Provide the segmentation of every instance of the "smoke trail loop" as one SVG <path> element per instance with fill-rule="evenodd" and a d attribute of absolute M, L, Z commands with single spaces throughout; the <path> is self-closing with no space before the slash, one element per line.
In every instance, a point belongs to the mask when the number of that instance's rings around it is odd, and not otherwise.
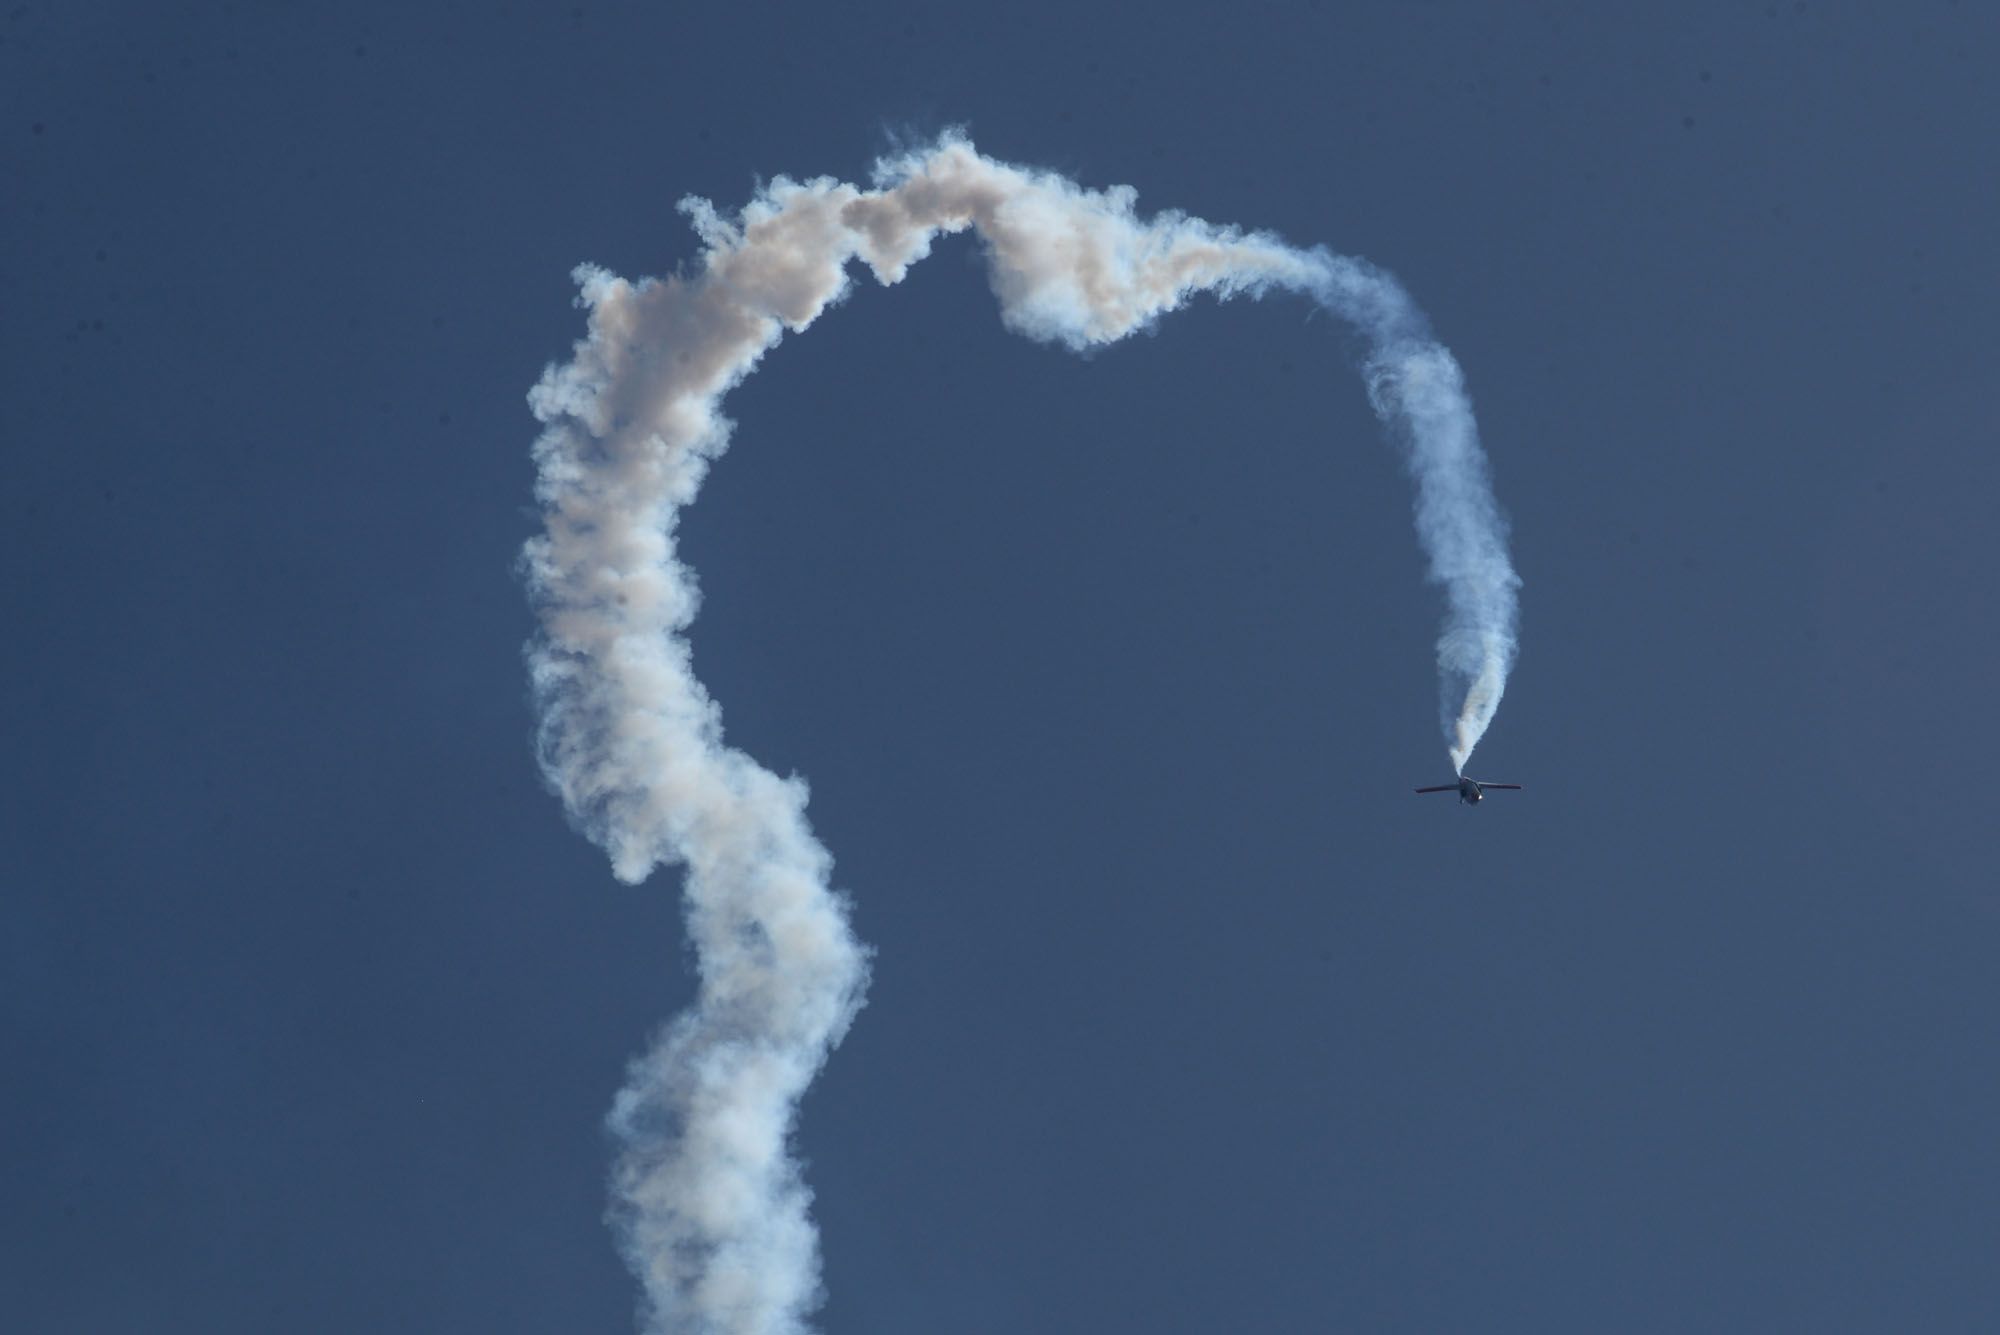
<path fill-rule="evenodd" d="M 685 867 L 686 920 L 699 975 L 696 1001 L 633 1066 L 608 1120 L 622 1147 L 613 1181 L 622 1250 L 644 1285 L 650 1330 L 792 1335 L 820 1297 L 808 1192 L 787 1147 L 799 1098 L 860 1007 L 869 962 L 805 815 L 806 785 L 771 774 L 725 743 L 720 712 L 694 674 L 686 630 L 699 609 L 698 585 L 677 551 L 676 519 L 730 439 L 720 402 L 787 333 L 800 333 L 849 291 L 848 263 L 859 258 L 882 284 L 899 283 L 939 236 L 970 230 L 979 238 L 1007 328 L 1080 351 L 1132 335 L 1201 291 L 1223 297 L 1295 290 L 1356 325 L 1369 342 L 1364 368 L 1370 400 L 1400 446 L 1417 487 L 1417 533 L 1447 606 L 1437 652 L 1453 760 L 1461 769 L 1497 707 L 1514 652 L 1515 580 L 1460 370 L 1395 280 L 1364 262 L 1171 213 L 1140 219 L 1132 189 L 1095 190 L 983 157 L 963 138 L 951 137 L 879 163 L 870 190 L 832 180 L 775 180 L 735 218 L 696 198 L 681 204 L 703 247 L 685 273 L 632 283 L 590 265 L 575 271 L 589 329 L 567 364 L 549 367 L 528 399 L 544 429 L 534 448 L 545 528 L 522 553 L 542 632 L 528 650 L 543 771 L 575 823 L 607 850 L 616 876 L 636 884 L 662 863 Z"/>

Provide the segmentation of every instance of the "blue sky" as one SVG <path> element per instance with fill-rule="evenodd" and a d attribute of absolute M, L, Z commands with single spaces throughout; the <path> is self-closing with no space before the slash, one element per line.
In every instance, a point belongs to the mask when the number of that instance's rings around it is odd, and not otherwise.
<path fill-rule="evenodd" d="M 813 783 L 812 818 L 877 958 L 870 1003 L 805 1104 L 799 1137 L 824 1241 L 827 1331 L 1986 1330 L 1997 1319 L 1994 974 L 2000 919 L 1985 793 L 1994 582 L 1985 551 L 1995 477 L 1996 20 L 1977 5 L 1387 6 L 1188 7 L 664 6 L 16 6 L 0 23 L 5 490 L 6 931 L 0 933 L 0 1055 L 7 1069 L 0 1301 L 21 1330 L 299 1331 L 629 1329 L 634 1292 L 604 1230 L 605 1110 L 627 1060 L 691 993 L 673 876 L 623 888 L 541 788 L 530 753 L 517 549 L 534 529 L 526 388 L 581 332 L 570 267 L 666 273 L 696 249 L 674 201 L 691 192 L 734 207 L 772 174 L 861 176 L 886 147 L 963 123 L 985 152 L 1383 263 L 1405 281 L 1466 369 L 1525 582 L 1522 663 L 1472 770 L 1529 785 L 1470 811 L 1406 791 L 1445 774 L 1430 655 L 1438 608 L 1410 531 L 1408 487 L 1352 373 L 1353 340 L 1298 302 L 1196 304 L 1147 336 L 1081 359 L 1005 333 L 970 244 L 945 245 L 893 291 L 865 284 L 728 400 L 738 431 L 683 531 L 705 594 L 695 653 L 738 746 Z"/>

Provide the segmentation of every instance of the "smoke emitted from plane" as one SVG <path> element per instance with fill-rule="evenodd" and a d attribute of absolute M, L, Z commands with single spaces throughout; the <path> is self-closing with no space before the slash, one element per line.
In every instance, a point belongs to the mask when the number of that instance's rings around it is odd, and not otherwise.
<path fill-rule="evenodd" d="M 1453 762 L 1461 768 L 1496 709 L 1514 651 L 1515 580 L 1460 371 L 1396 281 L 1367 263 L 1170 213 L 1142 221 L 1129 187 L 1098 191 L 981 156 L 966 139 L 949 134 L 930 147 L 880 161 L 870 190 L 832 180 L 775 180 L 735 218 L 696 198 L 682 202 L 703 248 L 682 274 L 632 283 L 589 265 L 576 270 L 589 329 L 568 363 L 548 368 L 529 399 L 544 428 L 534 448 L 545 528 L 524 550 L 524 568 L 542 626 L 527 655 L 540 718 L 539 761 L 575 823 L 608 851 L 615 875 L 636 884 L 662 863 L 685 867 L 686 915 L 698 973 L 697 1000 L 633 1066 L 608 1120 L 622 1147 L 614 1175 L 614 1217 L 624 1254 L 645 1288 L 648 1330 L 764 1335 L 801 1331 L 821 1291 L 808 1191 L 787 1148 L 798 1099 L 862 1005 L 869 961 L 805 816 L 806 785 L 774 775 L 725 744 L 720 712 L 694 674 L 686 632 L 698 608 L 695 576 L 677 555 L 675 521 L 730 438 L 720 401 L 787 332 L 802 332 L 848 290 L 848 262 L 859 258 L 882 284 L 897 284 L 939 235 L 972 229 L 982 242 L 1004 323 L 1027 336 L 1081 350 L 1124 338 L 1204 290 L 1222 297 L 1287 289 L 1310 297 L 1363 331 L 1369 398 L 1403 449 L 1417 486 L 1417 531 L 1448 605 L 1439 652 Z"/>

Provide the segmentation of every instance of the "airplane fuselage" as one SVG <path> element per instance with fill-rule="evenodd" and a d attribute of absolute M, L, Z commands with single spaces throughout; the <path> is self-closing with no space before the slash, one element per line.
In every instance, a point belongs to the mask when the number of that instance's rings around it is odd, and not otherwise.
<path fill-rule="evenodd" d="M 1478 782 L 1470 778 L 1461 776 L 1458 781 L 1458 797 L 1461 802 L 1468 805 L 1476 805 L 1482 800 L 1483 794 L 1481 787 Z"/>

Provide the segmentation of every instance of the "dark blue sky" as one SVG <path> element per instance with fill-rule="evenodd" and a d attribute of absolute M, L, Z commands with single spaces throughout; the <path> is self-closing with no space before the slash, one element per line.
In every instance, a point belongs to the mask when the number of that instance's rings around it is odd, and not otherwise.
<path fill-rule="evenodd" d="M 1472 812 L 1407 792 L 1446 773 L 1430 660 L 1438 598 L 1422 582 L 1405 484 L 1350 368 L 1351 339 L 1298 303 L 1202 305 L 1085 360 L 1005 334 L 969 242 L 946 244 L 895 291 L 864 287 L 729 399 L 738 434 L 685 528 L 705 594 L 696 658 L 741 747 L 814 783 L 813 817 L 878 957 L 870 1004 L 803 1108 L 835 1332 L 1982 1331 L 2000 1326 L 1998 878 L 1989 801 L 2000 267 L 1999 18 L 1987 5 L 1263 5 L 1237 7 L 824 5 L 14 5 L 0 22 L 0 436 L 5 908 L 0 928 L 0 1325 L 26 1331 L 626 1330 L 634 1295 L 602 1225 L 606 1109 L 626 1059 L 690 994 L 673 876 L 622 888 L 537 783 L 520 652 L 533 624 L 512 564 L 533 516 L 526 388 L 581 333 L 570 266 L 665 273 L 695 249 L 673 201 L 692 191 L 733 208 L 771 173 L 860 175 L 887 145 L 963 122 L 984 151 L 1376 260 L 1405 280 L 1467 370 L 1525 581 L 1523 660 L 1472 770 L 1529 784 Z"/>

